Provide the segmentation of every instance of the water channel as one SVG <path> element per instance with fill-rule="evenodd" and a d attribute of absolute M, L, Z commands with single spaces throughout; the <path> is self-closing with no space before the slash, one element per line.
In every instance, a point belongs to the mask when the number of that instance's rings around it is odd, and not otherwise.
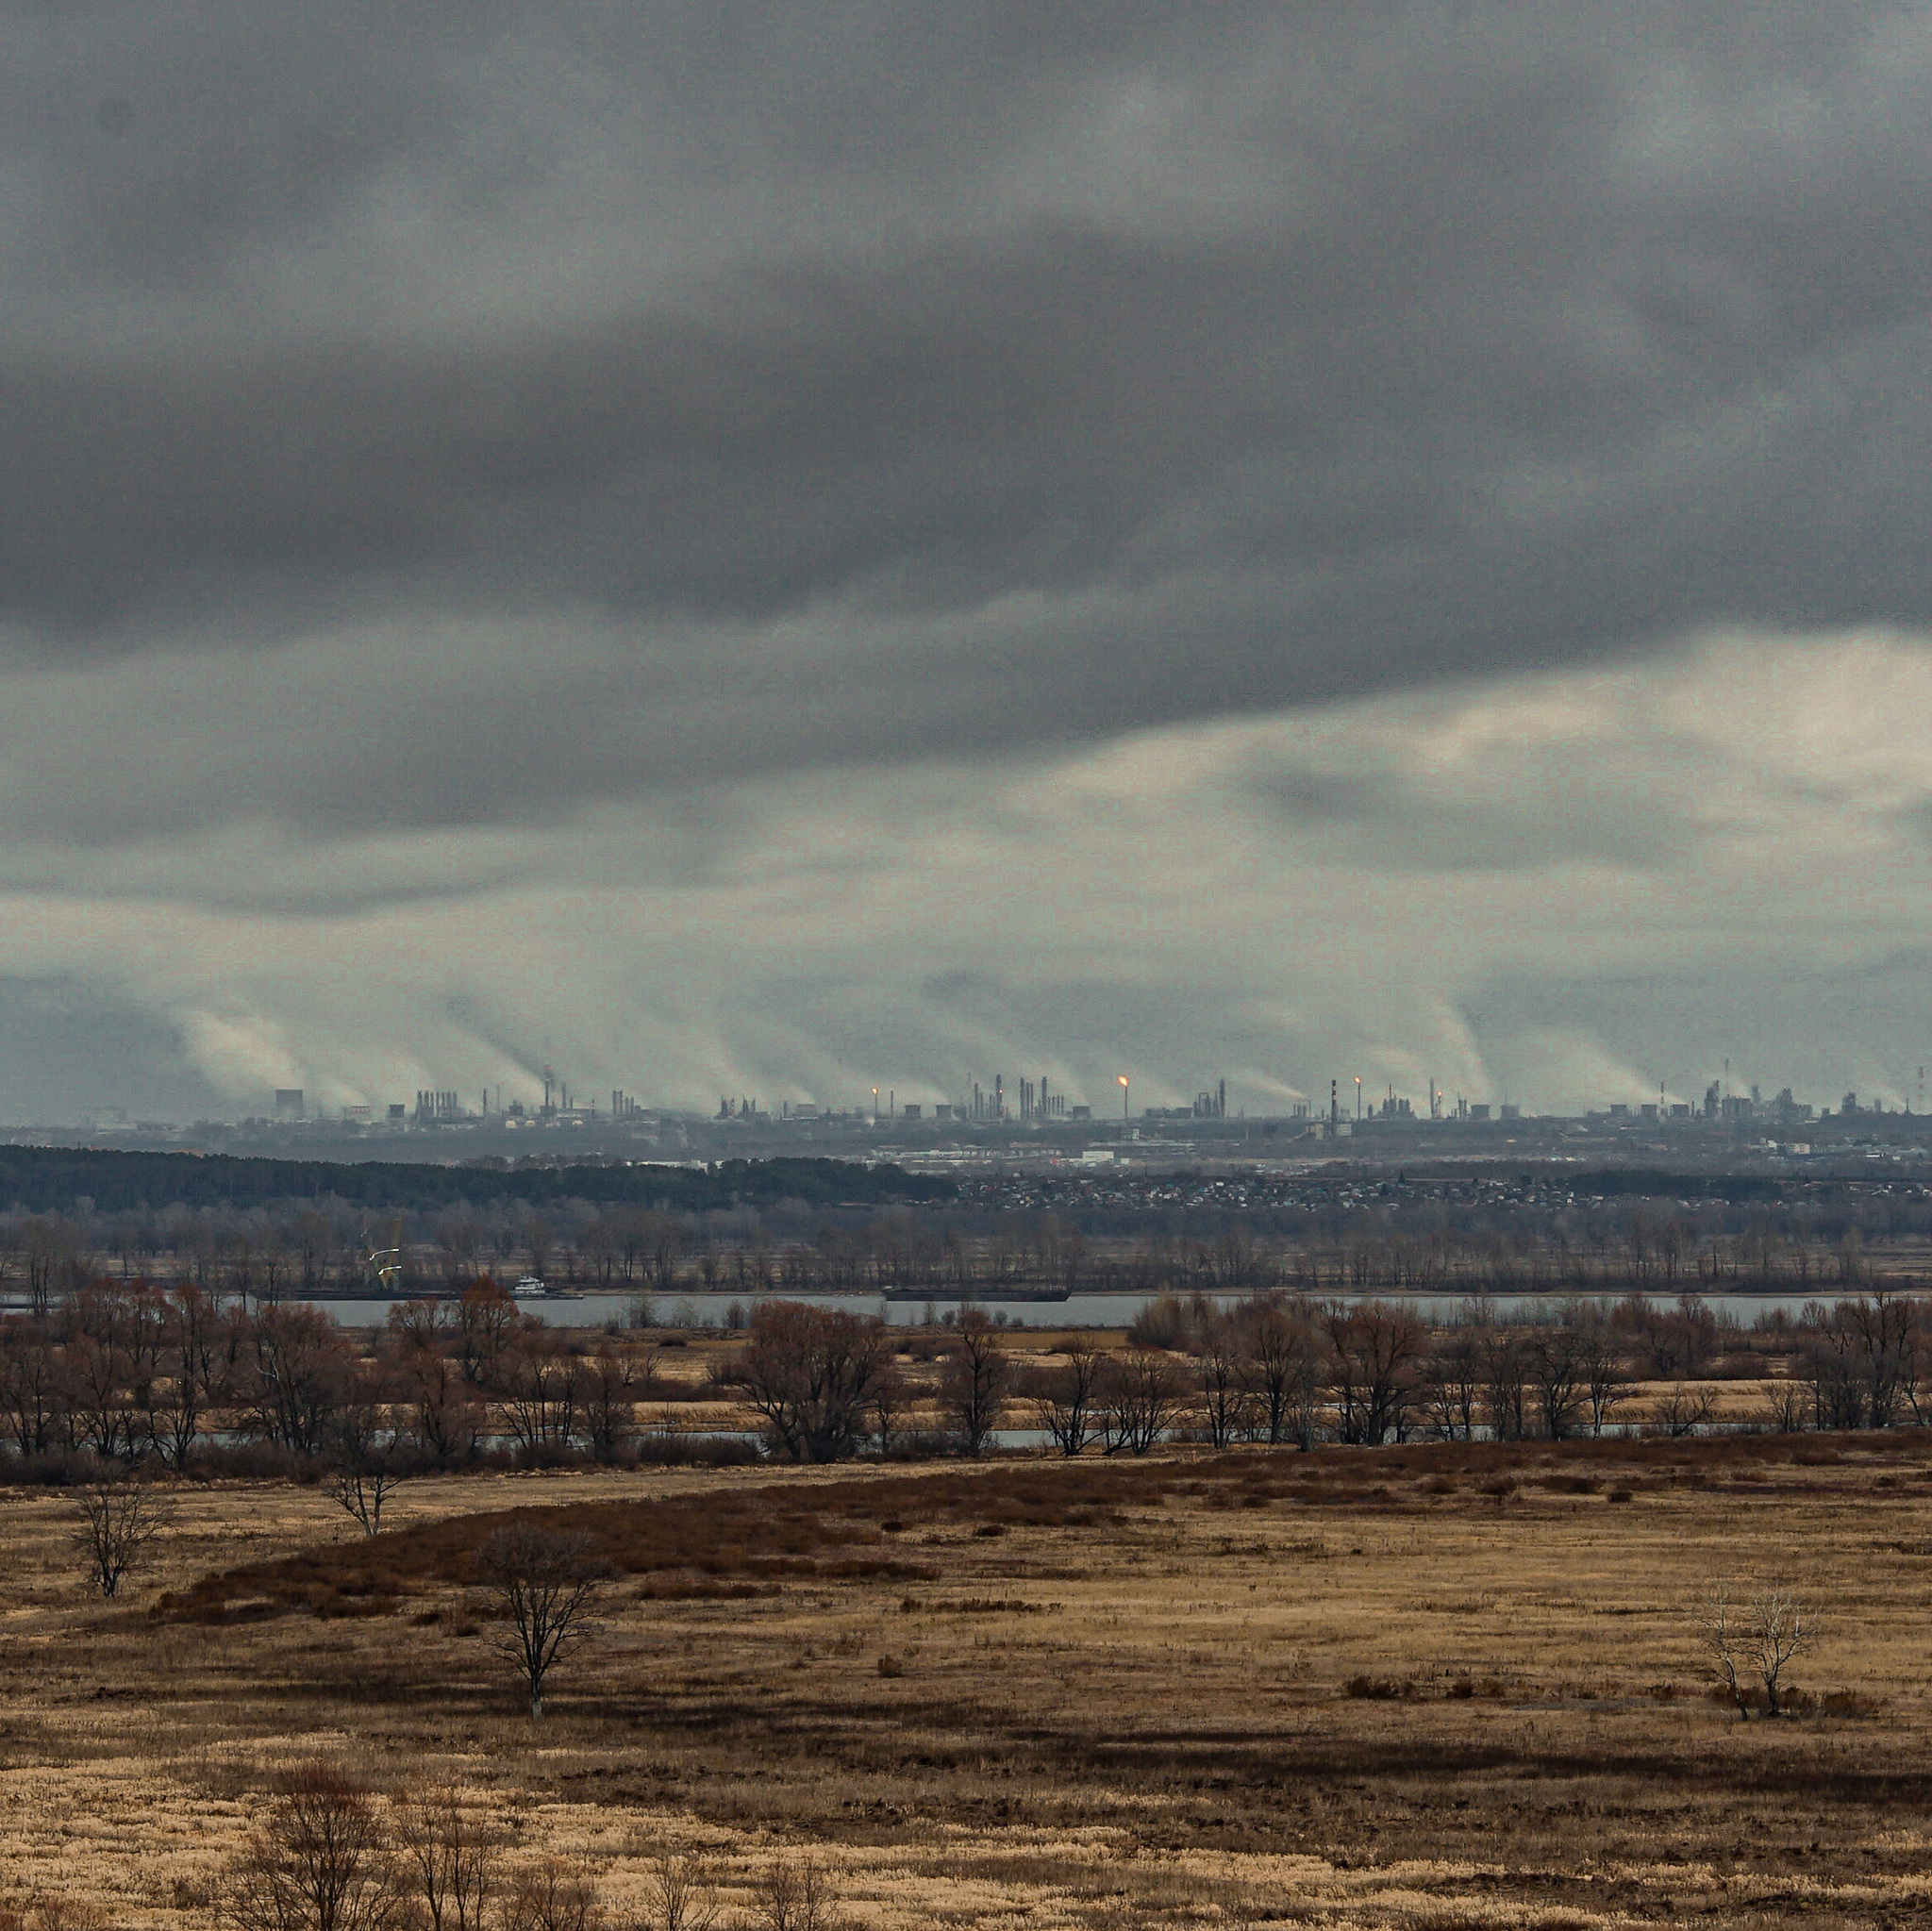
<path fill-rule="evenodd" d="M 1077 1293 L 1066 1298 L 1032 1300 L 987 1299 L 948 1294 L 885 1300 L 875 1294 L 801 1292 L 769 1296 L 881 1317 L 892 1325 L 917 1326 L 972 1306 L 1025 1328 L 1117 1328 L 1128 1325 L 1154 1296 L 1146 1293 Z M 591 1328 L 626 1324 L 638 1297 L 636 1290 L 587 1290 L 518 1299 L 519 1309 L 553 1325 Z M 716 1291 L 671 1296 L 648 1295 L 655 1325 L 673 1327 L 723 1327 L 731 1324 L 734 1307 L 741 1319 L 758 1297 Z M 1765 1312 L 1781 1310 L 1794 1319 L 1808 1303 L 1841 1298 L 1840 1290 L 1824 1289 L 1808 1293 L 1716 1292 L 1702 1297 L 1716 1318 L 1748 1329 Z M 1406 1307 L 1430 1323 L 1448 1322 L 1467 1302 L 1466 1294 L 1324 1293 L 1323 1302 L 1383 1301 Z M 392 1303 L 374 1298 L 324 1298 L 307 1304 L 329 1311 L 343 1327 L 382 1325 Z M 1493 1295 L 1489 1302 L 1499 1321 L 1529 1320 L 1531 1308 L 1554 1306 L 1561 1295 Z M 1675 1306 L 1675 1294 L 1654 1293 L 1650 1298 L 1659 1310 Z M 1226 1305 L 1239 1295 L 1209 1296 Z"/>

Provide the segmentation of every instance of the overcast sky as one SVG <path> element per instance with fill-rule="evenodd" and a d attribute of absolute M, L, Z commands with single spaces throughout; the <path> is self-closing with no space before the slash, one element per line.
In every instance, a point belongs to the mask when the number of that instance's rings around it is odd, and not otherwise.
<path fill-rule="evenodd" d="M 0 24 L 0 1118 L 258 1109 L 278 1085 L 328 1104 L 535 1088 L 535 1069 L 669 1103 L 947 1098 L 1000 1071 L 1105 1102 L 1120 1071 L 1154 1104 L 1225 1078 L 1250 1111 L 1353 1083 L 1554 1107 L 1701 1093 L 1707 1079 L 1912 1101 L 1932 1040 L 1932 6 L 1733 0 L 1206 0 L 450 4 L 11 0 Z"/>

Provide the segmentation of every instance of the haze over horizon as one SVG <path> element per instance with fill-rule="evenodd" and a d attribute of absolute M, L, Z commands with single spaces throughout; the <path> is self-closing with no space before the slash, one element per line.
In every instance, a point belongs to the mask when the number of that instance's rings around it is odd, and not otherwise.
<path fill-rule="evenodd" d="M 1932 1055 L 1932 5 L 1628 4 L 757 4 L 349 5 L 12 5 L 0 83 L 0 376 L 7 450 L 0 550 L 0 1119 L 243 1111 L 284 1086 L 325 1107 L 450 1088 L 535 1097 L 540 1066 L 668 1104 L 949 1098 L 994 1073 L 1041 1074 L 1102 1108 L 1121 1071 L 1157 1106 L 1224 1075 L 1250 1107 L 1325 1097 L 1329 1076 L 1553 1110 L 1699 1094 L 1728 1057 L 1733 1085 L 1903 1103 Z"/>

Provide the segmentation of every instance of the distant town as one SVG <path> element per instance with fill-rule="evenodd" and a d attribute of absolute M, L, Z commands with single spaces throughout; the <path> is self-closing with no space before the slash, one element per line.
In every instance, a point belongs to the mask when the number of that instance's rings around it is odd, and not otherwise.
<path fill-rule="evenodd" d="M 1893 1107 L 1847 1090 L 1832 1106 L 1799 1100 L 1788 1085 L 1772 1095 L 1711 1079 L 1700 1101 L 1613 1102 L 1574 1114 L 1534 1113 L 1508 1102 L 1473 1102 L 1431 1083 L 1420 1096 L 1336 1076 L 1320 1099 L 1248 1107 L 1218 1078 L 1186 1106 L 1137 1106 L 1129 1077 L 1117 1075 L 1115 1097 L 1104 1107 L 1058 1088 L 1047 1076 L 975 1080 L 953 1101 L 901 1101 L 890 1086 L 815 1103 L 722 1093 L 714 1110 L 649 1106 L 620 1087 L 588 1099 L 545 1067 L 540 1097 L 505 1099 L 501 1090 L 421 1090 L 406 1101 L 321 1107 L 303 1089 L 278 1089 L 243 1118 L 179 1123 L 136 1119 L 106 1107 L 73 1124 L 32 1123 L 0 1130 L 0 1137 L 49 1143 L 434 1161 L 601 1157 L 678 1162 L 804 1152 L 890 1158 L 914 1170 L 944 1171 L 983 1161 L 1153 1165 L 1542 1151 L 1782 1162 L 1831 1156 L 1855 1147 L 1932 1148 L 1932 1118 L 1922 1102 Z"/>

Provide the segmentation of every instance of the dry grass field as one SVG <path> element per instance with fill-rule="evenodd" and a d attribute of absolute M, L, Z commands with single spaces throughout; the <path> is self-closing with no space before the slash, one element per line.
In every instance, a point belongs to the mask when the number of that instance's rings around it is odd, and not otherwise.
<path fill-rule="evenodd" d="M 730 1922 L 750 1920 L 757 1878 L 774 1856 L 812 1846 L 831 1869 L 842 1922 L 858 1927 L 1313 1924 L 1327 1926 L 1883 1925 L 1932 1923 L 1932 1438 L 1906 1435 L 1281 1452 L 905 1469 L 668 1471 L 446 1479 L 402 1490 L 391 1532 L 369 1544 L 317 1492 L 252 1485 L 183 1490 L 158 1558 L 125 1603 L 84 1595 L 58 1493 L 0 1490 L 1 1915 L 51 1926 L 200 1926 L 217 1923 L 225 1873 L 278 1767 L 326 1754 L 387 1791 L 444 1778 L 503 1836 L 505 1867 L 541 1854 L 589 1857 L 611 1911 L 641 1923 L 648 1857 L 668 1845 L 714 1855 Z M 540 1723 L 478 1634 L 471 1557 L 494 1511 L 548 1509 L 594 1535 L 615 1566 L 593 1642 L 558 1668 Z M 1824 1639 L 1797 1666 L 1807 1714 L 1743 1724 L 1707 1696 L 1693 1610 L 1713 1579 L 1787 1581 L 1825 1613 Z"/>

